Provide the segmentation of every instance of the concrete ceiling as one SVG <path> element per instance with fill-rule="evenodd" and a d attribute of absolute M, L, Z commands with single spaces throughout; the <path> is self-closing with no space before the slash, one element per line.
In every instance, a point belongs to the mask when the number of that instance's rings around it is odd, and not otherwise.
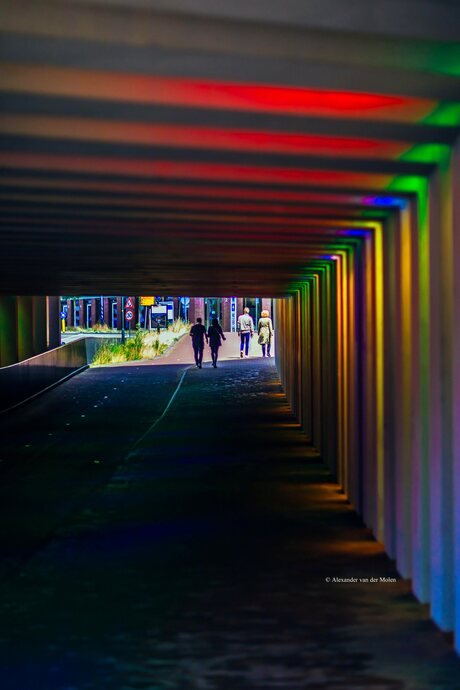
<path fill-rule="evenodd" d="M 5 0 L 0 4 L 0 116 L 1 292 L 16 294 L 96 294 L 283 295 L 317 260 L 322 260 L 371 222 L 385 223 L 409 199 L 400 180 L 430 177 L 439 151 L 458 138 L 460 117 L 460 9 L 448 2 L 323 0 L 319 2 L 166 0 L 60 2 Z"/>

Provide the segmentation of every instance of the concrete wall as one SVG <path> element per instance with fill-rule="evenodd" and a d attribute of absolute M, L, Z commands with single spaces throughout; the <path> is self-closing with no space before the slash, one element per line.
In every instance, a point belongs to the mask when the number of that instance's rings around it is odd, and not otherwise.
<path fill-rule="evenodd" d="M 460 151 L 455 147 L 442 161 L 427 183 L 417 183 L 409 197 L 405 197 L 384 222 L 362 223 L 359 236 L 345 239 L 332 255 L 312 265 L 304 279 L 293 286 L 288 297 L 276 301 L 275 315 L 277 346 L 276 359 L 282 382 L 292 406 L 312 442 L 336 476 L 344 492 L 395 563 L 402 577 L 410 579 L 416 598 L 430 606 L 432 618 L 443 631 L 454 631 L 456 648 L 460 651 L 460 270 Z"/>
<path fill-rule="evenodd" d="M 60 343 L 59 298 L 42 296 L 19 296 L 1 295 L 0 300 L 0 366 L 6 366 L 44 352 L 48 349 L 58 347 Z"/>
<path fill-rule="evenodd" d="M 0 368 L 0 412 L 42 391 L 52 385 L 66 378 L 91 362 L 97 349 L 101 343 L 101 339 L 94 337 L 82 337 L 70 343 L 12 365 Z M 103 342 L 115 342 L 108 338 L 104 338 Z"/>

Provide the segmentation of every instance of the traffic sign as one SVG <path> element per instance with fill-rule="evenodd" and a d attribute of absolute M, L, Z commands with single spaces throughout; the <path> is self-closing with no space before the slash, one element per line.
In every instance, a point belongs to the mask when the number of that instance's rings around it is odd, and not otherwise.
<path fill-rule="evenodd" d="M 134 310 L 132 309 L 126 309 L 125 312 L 125 317 L 128 322 L 132 321 L 134 318 Z"/>
<path fill-rule="evenodd" d="M 127 297 L 126 301 L 125 302 L 125 310 L 131 309 L 129 310 L 134 310 L 135 306 L 134 299 L 133 297 Z"/>
<path fill-rule="evenodd" d="M 155 297 L 153 296 L 141 296 L 140 299 L 140 305 L 143 306 L 153 306 L 155 303 Z"/>
<path fill-rule="evenodd" d="M 236 326 L 236 316 L 237 302 L 237 298 L 232 296 L 231 301 L 231 326 L 230 330 L 233 332 L 237 331 Z"/>

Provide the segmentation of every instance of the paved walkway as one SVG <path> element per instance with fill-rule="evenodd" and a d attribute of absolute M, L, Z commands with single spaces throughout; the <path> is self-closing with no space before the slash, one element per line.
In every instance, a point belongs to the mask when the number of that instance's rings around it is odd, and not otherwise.
<path fill-rule="evenodd" d="M 291 416 L 271 359 L 224 360 L 218 368 L 189 369 L 167 414 L 152 428 L 184 373 L 184 363 L 90 369 L 3 421 L 7 441 L 2 450 L 2 524 L 6 533 L 0 597 L 0 687 L 4 690 L 223 690 L 459 690 L 460 663 L 445 638 L 429 620 L 427 608 L 418 605 L 388 559 L 347 504 Z M 357 582 L 326 582 L 333 578 L 358 578 Z M 371 578 L 391 578 L 390 583 L 372 582 Z"/>
<path fill-rule="evenodd" d="M 185 334 L 176 345 L 171 348 L 164 356 L 151 360 L 143 360 L 142 364 L 146 365 L 183 364 L 194 364 L 194 355 L 189 335 Z M 226 340 L 222 342 L 222 346 L 219 350 L 219 361 L 240 359 L 240 339 L 238 333 L 225 332 Z M 257 341 L 257 334 L 250 340 L 249 355 L 249 359 L 261 357 L 261 347 Z M 205 344 L 203 359 L 203 363 L 211 365 L 211 357 L 210 348 Z M 275 350 L 273 346 L 273 355 Z"/>

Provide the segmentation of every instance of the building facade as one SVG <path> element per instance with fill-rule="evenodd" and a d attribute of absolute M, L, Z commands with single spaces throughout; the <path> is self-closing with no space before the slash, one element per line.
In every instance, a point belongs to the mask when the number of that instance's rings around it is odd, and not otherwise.
<path fill-rule="evenodd" d="M 163 298 L 157 297 L 156 301 L 160 304 L 168 305 L 168 319 L 175 318 L 181 318 L 192 323 L 199 317 L 203 318 L 203 323 L 208 326 L 213 318 L 218 318 L 224 331 L 235 331 L 237 318 L 247 306 L 256 324 L 260 316 L 261 311 L 265 309 L 272 313 L 272 300 L 268 298 L 220 297 L 173 297 Z M 97 326 L 106 326 L 110 329 L 121 330 L 122 296 L 82 296 L 80 297 L 62 297 L 61 302 L 62 317 L 66 328 L 93 328 Z M 132 329 L 138 324 L 144 326 L 146 319 L 146 311 L 150 308 L 141 306 L 139 297 L 134 297 L 134 318 L 130 323 Z M 130 324 L 125 324 L 125 328 Z"/>

